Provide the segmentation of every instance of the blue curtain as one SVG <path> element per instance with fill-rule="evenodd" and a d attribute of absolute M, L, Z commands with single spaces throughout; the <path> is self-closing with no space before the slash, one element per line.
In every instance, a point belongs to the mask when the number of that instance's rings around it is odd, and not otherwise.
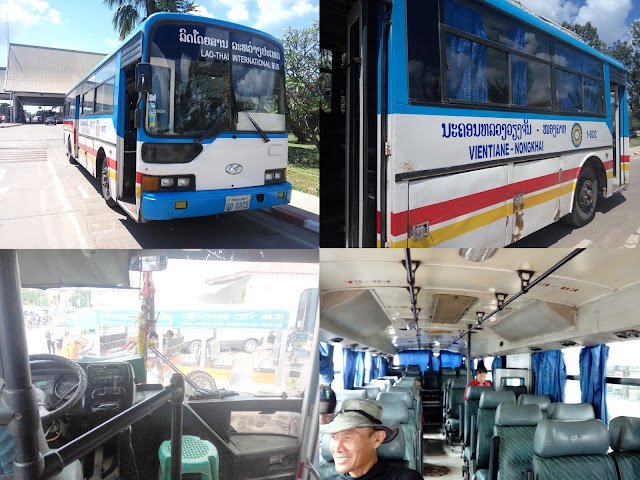
<path fill-rule="evenodd" d="M 343 363 L 344 367 L 343 376 L 343 388 L 346 390 L 351 390 L 354 386 L 354 382 L 356 374 L 356 363 L 357 353 L 350 349 L 345 348 L 343 351 Z"/>
<path fill-rule="evenodd" d="M 447 91 L 450 98 L 467 101 L 488 102 L 488 88 L 486 76 L 487 64 L 487 47 L 463 38 L 450 34 L 446 34 L 447 58 L 449 68 L 447 72 Z M 486 32 L 482 16 L 476 12 L 451 1 L 446 1 L 445 6 L 445 20 L 448 25 L 473 34 L 482 38 L 487 38 Z"/>
<path fill-rule="evenodd" d="M 379 378 L 379 367 L 380 363 L 379 361 L 379 357 L 374 355 L 371 355 L 370 360 L 371 358 L 370 375 L 370 380 Z"/>
<path fill-rule="evenodd" d="M 527 61 L 523 58 L 515 55 L 511 55 L 512 91 L 512 103 L 518 105 L 528 105 L 528 92 L 527 69 Z M 524 29 L 517 27 L 513 27 L 509 32 L 509 38 L 512 43 L 512 47 L 518 50 L 522 51 L 526 45 L 526 38 Z"/>
<path fill-rule="evenodd" d="M 431 351 L 427 350 L 405 350 L 398 353 L 400 364 L 405 366 L 412 365 L 418 365 L 420 368 L 421 373 L 422 373 L 429 369 L 432 353 Z"/>
<path fill-rule="evenodd" d="M 365 373 L 365 365 L 364 360 L 365 356 L 365 352 L 356 352 L 356 356 L 355 371 L 353 387 L 360 387 L 364 385 Z"/>
<path fill-rule="evenodd" d="M 15 454 L 13 438 L 10 436 L 6 427 L 0 425 L 0 475 L 13 473 L 13 462 Z"/>
<path fill-rule="evenodd" d="M 581 398 L 582 402 L 589 403 L 593 405 L 596 418 L 601 419 L 606 425 L 608 422 L 608 416 L 606 400 L 606 380 L 607 370 L 606 366 L 609 352 L 609 347 L 605 345 L 599 345 L 582 348 L 579 358 Z"/>
<path fill-rule="evenodd" d="M 501 356 L 495 356 L 492 363 L 491 367 L 492 373 L 495 369 L 500 368 L 505 368 L 505 357 Z"/>
<path fill-rule="evenodd" d="M 321 378 L 321 383 L 328 385 L 330 385 L 334 378 L 333 351 L 334 347 L 332 345 L 321 342 L 319 348 L 319 371 Z"/>
<path fill-rule="evenodd" d="M 389 363 L 386 357 L 379 356 L 378 359 L 379 363 L 378 368 L 378 379 L 387 375 Z"/>
<path fill-rule="evenodd" d="M 444 350 L 440 352 L 439 360 L 440 358 L 440 368 L 457 368 L 461 367 L 463 363 L 462 360 L 462 355 L 459 353 Z"/>
<path fill-rule="evenodd" d="M 532 362 L 535 375 L 535 394 L 544 395 L 548 395 L 552 402 L 564 402 L 564 394 L 567 377 L 566 372 L 566 368 L 562 352 L 558 350 L 549 351 L 534 353 L 532 356 Z"/>

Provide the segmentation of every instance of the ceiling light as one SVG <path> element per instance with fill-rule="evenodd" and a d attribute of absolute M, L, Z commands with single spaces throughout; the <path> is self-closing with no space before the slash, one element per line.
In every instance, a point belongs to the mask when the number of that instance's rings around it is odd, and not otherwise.
<path fill-rule="evenodd" d="M 467 260 L 474 262 L 482 262 L 489 259 L 494 255 L 498 248 L 460 248 L 459 251 L 459 255 Z"/>
<path fill-rule="evenodd" d="M 529 286 L 531 280 L 535 272 L 530 270 L 518 270 L 517 273 L 520 278 L 521 282 L 521 289 L 524 289 Z"/>
<path fill-rule="evenodd" d="M 507 293 L 500 293 L 496 292 L 495 295 L 495 296 L 497 300 L 497 305 L 498 309 L 501 309 L 504 304 L 504 302 L 506 299 L 508 295 Z"/>

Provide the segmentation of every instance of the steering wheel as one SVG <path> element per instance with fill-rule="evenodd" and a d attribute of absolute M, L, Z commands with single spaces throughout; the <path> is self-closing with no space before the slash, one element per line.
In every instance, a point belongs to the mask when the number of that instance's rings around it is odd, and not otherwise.
<path fill-rule="evenodd" d="M 50 410 L 44 405 L 47 397 L 45 392 L 35 387 L 41 421 L 47 423 L 59 418 L 67 412 L 79 401 L 83 398 L 87 387 L 87 376 L 85 372 L 79 364 L 73 361 L 61 356 L 50 354 L 34 354 L 29 356 L 30 367 L 32 371 L 40 371 L 44 372 L 61 367 L 72 372 L 77 378 L 77 384 L 64 397 L 65 401 L 60 406 L 54 406 L 54 410 Z"/>

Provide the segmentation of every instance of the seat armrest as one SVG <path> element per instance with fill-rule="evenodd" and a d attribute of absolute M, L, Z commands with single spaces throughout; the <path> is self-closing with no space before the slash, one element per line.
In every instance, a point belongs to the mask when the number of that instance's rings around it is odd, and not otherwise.
<path fill-rule="evenodd" d="M 488 480 L 497 480 L 498 471 L 499 467 L 499 457 L 500 441 L 500 437 L 494 435 L 492 438 L 492 442 L 490 448 Z"/>
<path fill-rule="evenodd" d="M 470 422 L 470 449 L 471 453 L 470 458 L 475 460 L 476 456 L 477 438 L 476 424 L 477 418 L 476 420 L 476 415 L 471 415 Z"/>

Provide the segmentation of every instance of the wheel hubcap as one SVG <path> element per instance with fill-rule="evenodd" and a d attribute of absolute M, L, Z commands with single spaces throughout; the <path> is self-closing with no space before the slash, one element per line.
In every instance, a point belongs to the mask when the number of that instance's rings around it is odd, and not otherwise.
<path fill-rule="evenodd" d="M 583 184 L 583 186 L 580 192 L 579 202 L 581 206 L 588 211 L 592 209 L 594 204 L 594 190 L 592 182 L 587 179 Z"/>

